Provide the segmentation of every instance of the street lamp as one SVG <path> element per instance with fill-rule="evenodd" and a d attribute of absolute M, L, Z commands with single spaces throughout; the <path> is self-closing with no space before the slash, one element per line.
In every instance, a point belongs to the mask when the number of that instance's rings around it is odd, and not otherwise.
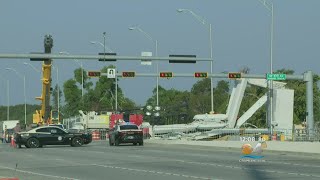
<path fill-rule="evenodd" d="M 0 77 L 2 80 L 7 82 L 7 120 L 10 120 L 10 115 L 9 117 L 10 113 L 10 110 L 9 103 L 10 105 L 9 100 L 9 92 L 10 94 L 9 85 L 9 79 L 5 80 L 1 75 Z"/>
<path fill-rule="evenodd" d="M 81 70 L 81 79 L 82 77 L 81 82 L 82 80 L 81 84 L 82 96 L 83 99 L 84 91 L 84 75 L 83 64 L 81 60 L 79 63 L 79 60 L 75 59 L 74 60 L 79 66 L 80 64 Z M 59 54 L 65 54 L 70 55 L 70 53 L 62 51 L 63 52 L 59 52 Z"/>
<path fill-rule="evenodd" d="M 16 73 L 19 77 L 23 79 L 24 83 L 24 96 L 25 110 L 25 125 L 27 125 L 26 120 L 26 88 L 25 79 L 25 75 L 22 76 L 21 74 L 14 69 L 12 68 L 6 68 L 6 70 L 9 70 L 10 72 L 10 70 Z"/>
<path fill-rule="evenodd" d="M 159 106 L 153 107 L 151 105 L 147 105 L 146 107 L 147 111 L 146 110 L 146 115 L 149 116 L 153 115 L 153 117 L 159 117 L 160 115 L 160 113 L 159 112 L 161 108 Z"/>
<path fill-rule="evenodd" d="M 177 12 L 180 13 L 187 12 L 189 13 L 202 24 L 207 27 L 209 28 L 209 39 L 210 57 L 212 59 L 213 57 L 213 50 L 212 33 L 212 27 L 211 23 L 209 24 L 205 21 L 206 20 L 192 11 L 188 9 L 177 9 Z M 213 114 L 214 110 L 213 95 L 213 79 L 211 76 L 211 111 Z M 210 63 L 211 71 L 211 75 L 213 72 L 213 61 L 211 60 Z"/>
<path fill-rule="evenodd" d="M 29 66 L 35 70 L 36 72 L 40 73 L 40 70 L 36 68 L 36 67 L 29 63 L 25 62 L 22 64 Z"/>
<path fill-rule="evenodd" d="M 259 0 L 264 6 L 269 12 L 270 10 L 271 16 L 270 34 L 270 74 L 273 74 L 273 44 L 274 26 L 274 17 L 273 4 L 272 2 L 268 2 L 265 0 Z M 273 85 L 273 81 L 271 80 L 269 80 L 269 110 L 268 123 L 270 128 L 270 132 L 272 135 L 273 127 L 272 128 L 273 121 Z"/>
<path fill-rule="evenodd" d="M 100 42 L 96 41 L 90 41 L 91 44 L 97 44 L 103 47 L 103 48 L 107 48 L 105 49 L 107 50 L 111 53 L 114 51 L 107 46 L 104 46 L 104 44 Z"/>
<path fill-rule="evenodd" d="M 103 43 L 102 43 L 98 41 L 90 41 L 91 44 L 98 44 L 103 47 L 104 53 L 105 56 L 106 54 L 106 49 L 110 52 L 112 53 L 113 51 L 109 48 L 106 46 L 106 32 L 103 32 Z M 117 113 L 118 107 L 118 93 L 117 95 L 118 88 L 118 84 L 117 77 L 118 76 L 116 75 L 115 79 L 115 110 Z M 117 68 L 116 70 L 116 73 L 117 74 Z"/>
<path fill-rule="evenodd" d="M 136 30 L 140 32 L 146 36 L 144 37 L 146 37 L 151 41 L 155 43 L 155 55 L 157 58 L 158 54 L 158 42 L 157 40 L 153 40 L 153 38 L 147 33 L 140 28 L 141 27 L 135 26 L 131 26 L 133 27 L 129 27 L 129 30 Z M 159 106 L 159 88 L 158 90 L 159 82 L 159 78 L 158 76 L 160 75 L 157 75 L 156 82 L 156 103 L 158 108 Z M 156 64 L 157 74 L 159 74 L 158 61 L 156 61 Z"/>

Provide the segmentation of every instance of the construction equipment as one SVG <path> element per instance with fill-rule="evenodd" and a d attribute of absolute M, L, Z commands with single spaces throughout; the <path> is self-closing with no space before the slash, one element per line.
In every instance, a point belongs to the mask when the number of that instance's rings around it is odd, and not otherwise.
<path fill-rule="evenodd" d="M 36 110 L 36 112 L 33 116 L 33 123 L 40 125 L 45 124 L 59 124 L 60 116 L 58 112 L 56 111 L 51 111 L 50 102 L 50 91 L 52 90 L 51 85 L 51 80 L 52 82 L 51 76 L 51 72 L 52 60 L 50 59 L 43 59 L 39 61 L 43 61 L 42 66 L 42 71 L 43 75 L 42 82 L 42 93 L 40 97 L 36 97 L 36 99 L 41 101 L 41 110 Z M 44 44 L 45 54 L 50 54 L 53 46 L 53 40 L 51 35 L 45 35 Z"/>

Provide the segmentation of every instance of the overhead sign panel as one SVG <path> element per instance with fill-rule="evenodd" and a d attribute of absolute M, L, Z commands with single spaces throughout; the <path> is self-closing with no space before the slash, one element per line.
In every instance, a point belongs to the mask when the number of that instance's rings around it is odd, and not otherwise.
<path fill-rule="evenodd" d="M 118 54 L 114 53 L 99 53 L 99 55 L 111 56 L 115 56 Z M 99 59 L 99 61 L 116 61 L 116 59 L 105 59 L 101 58 L 103 59 Z"/>
<path fill-rule="evenodd" d="M 46 61 L 50 59 L 40 58 L 30 58 L 30 61 Z M 32 52 L 32 53 L 29 54 L 44 54 L 46 53 L 36 52 Z"/>
<path fill-rule="evenodd" d="M 169 59 L 169 63 L 196 63 L 196 60 L 188 59 L 189 58 L 196 58 L 196 55 L 169 55 Z M 174 60 L 170 59 L 170 57 L 183 57 L 181 58 L 185 57 L 187 59 L 183 60 Z"/>
<path fill-rule="evenodd" d="M 152 61 L 150 60 L 141 60 L 141 65 L 152 65 Z M 146 57 L 152 57 L 152 52 L 141 52 L 141 56 Z"/>
<path fill-rule="evenodd" d="M 286 74 L 267 74 L 267 78 L 266 76 L 267 80 L 286 80 Z"/>

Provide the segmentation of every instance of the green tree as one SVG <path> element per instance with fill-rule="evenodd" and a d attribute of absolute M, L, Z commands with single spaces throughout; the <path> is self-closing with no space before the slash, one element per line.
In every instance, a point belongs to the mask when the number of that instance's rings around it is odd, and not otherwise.
<path fill-rule="evenodd" d="M 65 117 L 73 116 L 78 114 L 78 111 L 81 107 L 81 90 L 77 88 L 76 82 L 74 79 L 70 79 L 65 82 L 63 86 L 64 88 L 63 92 L 64 90 L 65 101 L 66 103 L 63 109 L 64 111 Z"/>
<path fill-rule="evenodd" d="M 9 120 L 20 120 L 20 124 L 22 125 L 25 123 L 24 120 L 24 104 L 17 104 L 19 105 L 9 106 L 10 111 L 10 115 Z M 31 124 L 33 121 L 33 114 L 34 114 L 36 110 L 40 109 L 40 105 L 33 105 L 27 104 L 27 119 L 27 124 Z M 8 120 L 7 119 L 7 106 L 0 106 L 0 121 Z"/>
<path fill-rule="evenodd" d="M 66 115 L 71 116 L 78 114 L 78 110 L 91 111 L 115 111 L 115 79 L 110 79 L 105 76 L 101 76 L 96 82 L 93 78 L 89 78 L 84 70 L 83 84 L 85 89 L 83 97 L 81 96 L 82 76 L 81 68 L 79 68 L 74 71 L 74 79 L 70 79 L 65 83 L 64 90 L 66 104 L 64 110 Z M 135 107 L 135 103 L 130 99 L 125 97 L 119 85 L 117 89 L 118 105 L 118 110 L 125 109 L 132 109 Z M 108 68 L 116 68 L 112 65 L 106 66 L 101 69 L 101 73 L 106 73 Z"/>

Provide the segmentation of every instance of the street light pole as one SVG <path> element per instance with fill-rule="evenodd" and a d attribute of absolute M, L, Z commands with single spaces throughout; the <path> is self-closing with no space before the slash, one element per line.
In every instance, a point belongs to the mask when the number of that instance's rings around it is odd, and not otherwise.
<path fill-rule="evenodd" d="M 107 49 L 105 50 L 107 50 L 111 53 L 114 51 L 107 46 L 104 46 L 104 44 L 100 42 L 96 41 L 90 41 L 91 44 L 98 44 L 102 47 Z"/>
<path fill-rule="evenodd" d="M 84 85 L 83 82 L 84 84 L 84 80 L 83 77 L 84 79 L 83 75 L 84 76 L 83 72 L 84 74 L 83 69 L 83 65 L 81 60 L 79 64 L 79 60 L 75 59 L 74 60 L 79 66 L 80 64 L 81 72 L 81 77 L 82 75 L 81 79 L 82 77 L 81 82 L 81 96 L 83 99 L 84 91 Z M 70 53 L 69 52 L 61 51 L 63 52 L 59 52 L 59 54 L 66 54 L 70 55 Z"/>
<path fill-rule="evenodd" d="M 129 30 L 137 30 L 143 34 L 151 41 L 155 43 L 155 55 L 157 58 L 158 54 L 158 42 L 157 40 L 153 40 L 153 39 L 149 34 L 144 31 L 139 27 L 137 26 L 133 26 L 135 27 L 129 27 Z M 156 102 L 158 108 L 159 106 L 159 88 L 158 90 L 159 82 L 159 75 L 156 78 Z M 156 69 L 158 75 L 159 73 L 158 63 L 158 59 L 156 62 Z"/>
<path fill-rule="evenodd" d="M 59 82 L 59 78 L 58 73 L 59 75 L 58 67 L 56 67 L 57 75 L 57 105 L 58 117 L 58 121 L 60 124 L 60 93 Z"/>
<path fill-rule="evenodd" d="M 270 74 L 273 74 L 273 45 L 274 27 L 274 15 L 273 4 L 272 2 L 268 2 L 268 4 L 266 0 L 259 0 L 264 6 L 265 8 L 271 12 L 271 16 L 270 35 Z M 268 84 L 269 86 L 269 104 L 268 123 L 270 130 L 271 135 L 273 132 L 273 81 L 271 80 L 270 79 Z"/>
<path fill-rule="evenodd" d="M 211 60 L 213 57 L 213 50 L 212 33 L 212 27 L 211 22 L 209 25 L 203 18 L 192 11 L 188 9 L 177 9 L 177 12 L 181 13 L 184 12 L 188 12 L 196 19 L 202 24 L 205 26 L 208 25 L 209 31 L 209 40 L 210 56 Z M 213 79 L 211 76 L 210 80 L 211 88 L 211 112 L 214 113 L 213 89 Z M 213 73 L 213 61 L 212 59 L 210 62 L 210 71 L 212 75 Z"/>
<path fill-rule="evenodd" d="M 212 38 L 212 26 L 210 22 L 209 29 L 209 39 L 210 43 L 209 41 L 210 45 L 210 58 L 212 59 L 213 57 L 213 49 L 212 45 L 213 47 Z M 214 108 L 213 93 L 213 79 L 211 76 L 210 80 L 211 84 L 211 89 L 210 87 L 211 91 L 211 112 L 214 112 Z M 213 74 L 213 59 L 212 61 L 211 59 L 210 64 L 211 74 Z"/>
<path fill-rule="evenodd" d="M 25 75 L 23 76 L 24 86 L 24 95 L 25 109 L 25 126 L 27 126 L 26 117 L 27 111 L 26 108 L 27 110 L 26 103 L 27 103 L 26 100 L 26 82 Z"/>
<path fill-rule="evenodd" d="M 14 69 L 12 68 L 6 68 L 6 70 L 10 70 L 15 72 L 19 77 L 23 79 L 24 83 L 23 81 L 24 87 L 24 102 L 25 106 L 24 104 L 25 108 L 24 107 L 25 110 L 24 114 L 25 118 L 24 116 L 25 126 L 26 124 L 26 87 L 25 83 L 26 79 L 25 81 L 25 75 L 23 76 Z"/>
<path fill-rule="evenodd" d="M 7 80 L 7 120 L 10 120 L 10 98 L 9 97 L 10 93 L 9 80 Z"/>
<path fill-rule="evenodd" d="M 6 80 L 7 87 L 7 120 L 9 120 L 9 116 L 10 112 L 9 107 L 9 79 L 5 80 L 5 79 L 0 76 L 1 79 L 5 82 Z"/>
<path fill-rule="evenodd" d="M 104 42 L 102 43 L 98 41 L 90 41 L 91 44 L 98 44 L 103 47 L 104 52 L 104 56 L 105 56 L 106 50 L 107 50 L 112 53 L 113 52 L 112 49 L 111 49 L 107 46 L 106 45 L 106 32 L 103 32 Z M 116 102 L 118 102 L 117 89 L 118 85 L 117 76 L 116 74 L 115 81 L 115 92 L 116 90 L 115 94 L 116 98 L 115 96 L 115 111 L 117 112 L 118 107 L 118 103 Z M 117 73 L 117 68 L 116 71 Z"/>
<path fill-rule="evenodd" d="M 157 91 L 156 94 L 157 98 L 156 102 L 158 108 L 159 106 L 159 87 L 158 89 L 159 85 L 159 68 L 158 64 L 159 66 L 159 61 L 156 61 L 157 73 L 158 75 L 156 79 L 157 80 L 156 91 Z M 156 52 L 155 56 L 158 57 L 158 42 L 159 41 L 155 40 L 156 47 L 155 54 Z"/>

